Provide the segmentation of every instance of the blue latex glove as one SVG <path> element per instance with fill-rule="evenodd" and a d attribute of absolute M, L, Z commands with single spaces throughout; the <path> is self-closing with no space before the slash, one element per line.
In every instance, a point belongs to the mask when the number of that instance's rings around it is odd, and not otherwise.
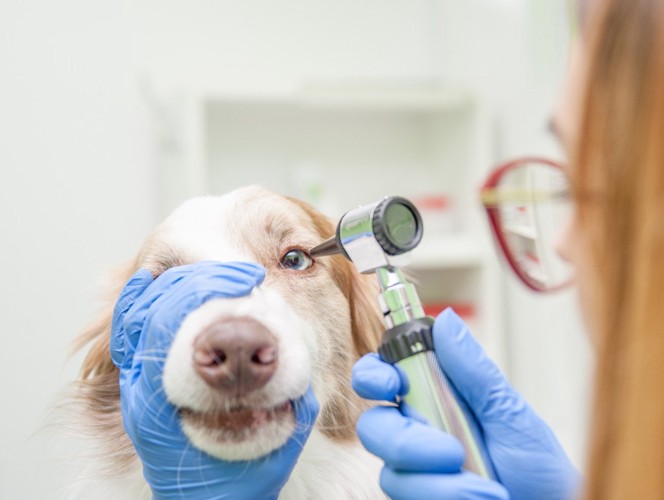
<path fill-rule="evenodd" d="M 117 302 L 112 323 L 111 352 L 113 361 L 120 369 L 121 402 L 124 426 L 143 464 L 143 473 L 156 499 L 184 498 L 191 499 L 275 499 L 288 479 L 317 416 L 318 404 L 310 389 L 304 396 L 294 403 L 297 421 L 296 432 L 283 447 L 255 461 L 225 462 L 210 456 L 192 446 L 181 430 L 177 410 L 167 401 L 162 382 L 162 373 L 167 352 L 179 327 L 186 315 L 210 299 L 247 295 L 264 280 L 265 269 L 256 264 L 203 262 L 169 269 L 155 280 L 145 268 L 137 271 L 126 285 Z"/>
<path fill-rule="evenodd" d="M 377 407 L 364 413 L 357 424 L 358 434 L 366 449 L 386 461 L 381 476 L 381 487 L 394 499 L 429 499 L 434 498 L 457 499 L 570 499 L 578 493 L 580 477 L 548 426 L 510 385 L 472 336 L 464 322 L 449 308 L 436 318 L 433 328 L 434 347 L 440 365 L 475 415 L 483 431 L 487 449 L 501 484 L 461 470 L 464 459 L 464 451 L 460 442 L 450 435 L 401 414 L 396 407 Z M 370 399 L 392 401 L 405 390 L 399 371 L 392 366 L 383 362 L 374 354 L 369 354 L 357 362 L 353 369 L 353 387 L 360 396 Z"/>

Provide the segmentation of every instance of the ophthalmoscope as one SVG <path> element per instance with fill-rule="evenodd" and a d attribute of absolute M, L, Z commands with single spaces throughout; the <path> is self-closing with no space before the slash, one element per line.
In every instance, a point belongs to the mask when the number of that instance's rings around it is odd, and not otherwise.
<path fill-rule="evenodd" d="M 350 260 L 361 273 L 376 273 L 380 287 L 378 299 L 386 327 L 378 351 L 382 360 L 398 366 L 407 378 L 408 391 L 399 403 L 402 413 L 409 414 L 412 408 L 430 424 L 456 437 L 464 446 L 466 453 L 464 469 L 494 480 L 495 474 L 484 444 L 481 429 L 469 408 L 452 385 L 439 365 L 434 350 L 432 331 L 434 319 L 425 315 L 414 285 L 406 280 L 399 268 L 410 263 L 410 252 L 420 243 L 423 233 L 422 219 L 414 204 L 405 198 L 393 196 L 352 210 L 341 217 L 334 235 L 310 251 L 312 257 L 341 254 Z"/>

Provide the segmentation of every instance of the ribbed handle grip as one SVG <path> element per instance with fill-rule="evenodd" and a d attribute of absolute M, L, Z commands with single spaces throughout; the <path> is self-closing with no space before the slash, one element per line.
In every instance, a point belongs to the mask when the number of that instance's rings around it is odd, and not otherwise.
<path fill-rule="evenodd" d="M 472 413 L 449 381 L 441 368 L 435 355 L 432 334 L 433 318 L 423 317 L 405 322 L 386 331 L 378 351 L 383 360 L 400 367 L 407 377 L 409 389 L 403 399 L 405 403 L 427 419 L 430 424 L 456 437 L 464 446 L 466 453 L 465 469 L 486 478 L 495 479 L 495 473 L 485 448 L 481 430 Z"/>

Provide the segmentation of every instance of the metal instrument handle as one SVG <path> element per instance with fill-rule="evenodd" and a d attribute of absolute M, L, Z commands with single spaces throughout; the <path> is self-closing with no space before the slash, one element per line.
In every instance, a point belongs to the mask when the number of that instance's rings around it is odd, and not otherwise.
<path fill-rule="evenodd" d="M 434 352 L 427 350 L 403 359 L 396 363 L 407 375 L 409 384 L 409 391 L 403 398 L 406 404 L 413 408 L 420 414 L 427 419 L 430 424 L 456 437 L 462 444 L 466 451 L 466 459 L 464 465 L 464 469 L 489 479 L 495 479 L 495 473 L 483 444 L 482 432 L 472 413 L 465 404 L 440 368 Z"/>

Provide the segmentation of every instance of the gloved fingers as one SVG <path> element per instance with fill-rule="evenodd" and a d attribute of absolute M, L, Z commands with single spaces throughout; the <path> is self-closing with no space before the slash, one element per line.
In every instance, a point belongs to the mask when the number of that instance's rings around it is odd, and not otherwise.
<path fill-rule="evenodd" d="M 449 307 L 437 317 L 433 326 L 434 347 L 439 362 L 447 376 L 469 406 L 487 432 L 492 423 L 504 424 L 508 415 L 516 416 L 522 413 L 526 405 L 523 399 L 511 386 L 499 369 L 488 357 L 468 329 L 467 324 Z"/>
<path fill-rule="evenodd" d="M 386 467 L 381 471 L 380 481 L 382 489 L 394 500 L 427 500 L 439 498 L 449 500 L 509 500 L 509 495 L 505 488 L 497 482 L 489 480 L 468 472 L 461 472 L 453 474 L 422 474 L 398 471 Z"/>
<path fill-rule="evenodd" d="M 264 281 L 266 273 L 266 269 L 259 263 L 234 261 L 227 262 L 213 261 L 201 261 L 196 264 L 194 271 L 202 276 L 225 279 L 224 288 L 218 291 L 226 296 L 235 296 L 239 293 L 233 285 L 238 285 L 237 290 L 244 290 L 248 287 L 250 289 L 260 285 Z"/>
<path fill-rule="evenodd" d="M 160 444 L 164 446 L 170 442 L 181 431 L 177 411 L 166 398 L 163 386 L 156 390 L 137 389 L 136 385 L 127 386 L 126 382 L 124 387 L 120 392 L 121 406 L 125 431 L 135 445 L 150 448 L 150 443 Z M 170 423 L 168 431 L 164 431 L 162 420 Z"/>
<path fill-rule="evenodd" d="M 124 287 L 115 305 L 112 319 L 110 345 L 111 358 L 114 364 L 118 367 L 122 365 L 125 355 L 125 332 L 122 326 L 127 313 L 136 300 L 153 281 L 153 277 L 147 269 L 141 268 L 133 274 Z"/>
<path fill-rule="evenodd" d="M 124 340 L 124 358 L 121 366 L 121 370 L 126 370 L 132 366 L 134 355 L 140 335 L 144 328 L 147 315 L 152 305 L 171 287 L 182 280 L 191 275 L 192 271 L 196 268 L 197 264 L 190 264 L 169 269 L 157 277 L 134 302 L 126 313 L 122 324 L 116 327 L 123 332 Z"/>
<path fill-rule="evenodd" d="M 248 295 L 264 279 L 265 269 L 255 264 L 235 263 L 221 265 L 214 262 L 204 262 L 190 274 L 164 292 L 149 308 L 144 321 L 143 329 L 147 334 L 141 335 L 131 371 L 139 372 L 146 370 L 147 377 L 154 378 L 161 374 L 166 357 L 175 336 L 186 316 L 209 300 L 217 298 L 239 297 Z"/>
<path fill-rule="evenodd" d="M 265 276 L 265 268 L 257 264 L 233 262 L 229 263 L 211 262 L 207 261 L 188 266 L 182 266 L 168 270 L 154 282 L 162 284 L 160 289 L 155 290 L 156 298 L 146 297 L 147 311 L 154 312 L 164 310 L 168 312 L 178 310 L 181 317 L 176 318 L 169 314 L 161 316 L 171 321 L 179 321 L 176 325 L 168 324 L 171 329 L 174 325 L 179 328 L 179 322 L 189 313 L 211 298 L 237 297 L 248 295 L 253 289 L 261 284 Z M 164 284 L 162 278 L 167 281 Z"/>
<path fill-rule="evenodd" d="M 384 460 L 387 466 L 396 470 L 405 471 L 441 473 L 459 473 L 465 459 L 465 452 L 460 442 L 451 435 L 401 414 L 396 407 L 375 407 L 362 414 L 357 425 L 358 437 L 368 451 Z"/>
<path fill-rule="evenodd" d="M 151 314 L 159 310 L 178 312 L 177 316 L 173 314 L 167 314 L 160 317 L 171 322 L 168 326 L 172 327 L 175 321 L 178 328 L 184 317 L 212 298 L 233 298 L 249 295 L 258 284 L 257 281 L 247 279 L 241 282 L 229 281 L 226 275 L 222 273 L 204 273 L 185 278 L 175 287 L 165 292 L 153 305 Z"/>
<path fill-rule="evenodd" d="M 170 338 L 160 338 L 142 345 L 147 349 L 157 348 L 167 351 L 174 335 L 186 315 L 209 299 L 215 297 L 233 297 L 245 295 L 262 282 L 265 276 L 265 270 L 261 265 L 250 263 L 240 263 L 203 262 L 170 268 L 156 278 L 151 286 L 138 298 L 125 317 L 125 369 L 133 365 L 133 358 L 141 332 L 156 328 L 161 332 L 170 334 Z M 140 370 L 140 362 L 132 368 Z M 160 312 L 157 322 L 154 317 Z"/>
<path fill-rule="evenodd" d="M 381 361 L 377 354 L 373 353 L 369 353 L 356 362 L 352 369 L 352 387 L 358 395 L 366 399 L 375 400 L 394 401 L 397 396 L 407 392 L 407 387 L 402 381 L 407 380 L 400 375 L 397 367 Z"/>

